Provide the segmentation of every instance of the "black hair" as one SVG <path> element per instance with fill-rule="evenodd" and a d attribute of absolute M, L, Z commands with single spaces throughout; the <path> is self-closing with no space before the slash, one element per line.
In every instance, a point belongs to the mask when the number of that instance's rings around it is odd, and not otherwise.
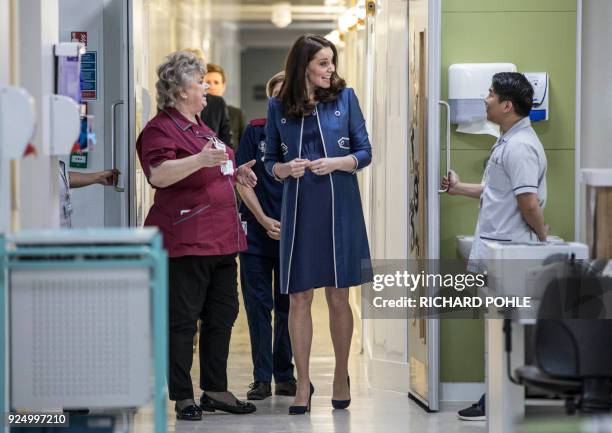
<path fill-rule="evenodd" d="M 330 41 L 319 35 L 307 34 L 298 38 L 292 47 L 286 60 L 285 71 L 285 79 L 278 97 L 282 102 L 285 114 L 294 117 L 299 117 L 314 110 L 314 105 L 309 100 L 306 83 L 306 70 L 309 63 L 321 49 L 329 47 L 333 53 L 332 62 L 336 68 L 332 74 L 329 88 L 315 88 L 315 100 L 322 102 L 330 102 L 336 99 L 341 91 L 346 87 L 346 83 L 337 73 L 337 51 L 335 45 Z"/>
<path fill-rule="evenodd" d="M 500 102 L 504 101 L 508 101 L 512 102 L 514 110 L 519 116 L 528 116 L 533 106 L 533 97 L 534 93 L 533 88 L 528 80 L 523 74 L 516 72 L 501 72 L 494 75 L 492 81 L 492 87 Z"/>

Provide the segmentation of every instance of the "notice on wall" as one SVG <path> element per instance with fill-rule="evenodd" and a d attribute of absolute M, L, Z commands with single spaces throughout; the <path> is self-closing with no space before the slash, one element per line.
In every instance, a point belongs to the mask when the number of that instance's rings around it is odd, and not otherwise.
<path fill-rule="evenodd" d="M 88 37 L 87 36 L 87 32 L 79 31 L 72 31 L 71 34 L 71 41 L 74 42 L 78 42 L 82 44 L 86 47 L 87 47 L 87 41 Z"/>
<path fill-rule="evenodd" d="M 81 58 L 81 74 L 82 96 L 83 100 L 97 100 L 97 51 L 87 51 Z"/>

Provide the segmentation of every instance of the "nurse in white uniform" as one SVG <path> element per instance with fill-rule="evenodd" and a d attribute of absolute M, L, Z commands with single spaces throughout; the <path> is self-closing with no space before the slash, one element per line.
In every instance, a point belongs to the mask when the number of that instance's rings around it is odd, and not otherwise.
<path fill-rule="evenodd" d="M 487 119 L 499 125 L 502 134 L 493 147 L 484 173 L 483 184 L 472 184 L 461 182 L 458 175 L 452 169 L 442 181 L 442 186 L 451 195 L 460 195 L 480 199 L 480 208 L 474 238 L 467 269 L 472 272 L 484 272 L 483 239 L 501 242 L 532 241 L 546 241 L 549 226 L 545 223 L 542 210 L 546 202 L 547 191 L 546 184 L 547 161 L 542 144 L 531 125 L 529 114 L 532 107 L 533 89 L 523 74 L 512 72 L 502 72 L 494 75 L 491 88 L 485 100 Z M 459 418 L 466 420 L 485 420 L 484 395 L 479 402 L 466 409 L 459 411 Z"/>

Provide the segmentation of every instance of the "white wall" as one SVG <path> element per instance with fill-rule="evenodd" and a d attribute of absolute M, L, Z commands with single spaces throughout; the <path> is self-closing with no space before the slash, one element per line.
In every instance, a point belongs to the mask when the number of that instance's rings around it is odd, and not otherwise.
<path fill-rule="evenodd" d="M 585 0 L 583 4 L 582 43 L 582 93 L 581 102 L 582 106 L 581 117 L 581 164 L 583 168 L 612 168 L 612 112 L 610 108 L 612 101 L 612 52 L 609 45 L 612 40 L 612 0 Z"/>
<path fill-rule="evenodd" d="M 612 29 L 609 25 L 612 21 L 612 0 L 582 0 L 581 84 L 580 135 L 580 168 L 612 168 L 612 112 L 610 105 L 612 98 L 612 81 L 609 74 L 612 69 L 612 53 L 609 48 L 612 40 Z M 582 183 L 579 187 L 580 196 L 577 201 L 580 206 L 577 217 L 578 224 L 577 236 L 578 240 L 585 242 L 587 238 L 586 203 L 586 188 Z"/>
<path fill-rule="evenodd" d="M 19 84 L 28 91 L 35 100 L 36 126 L 32 142 L 37 149 L 38 156 L 19 160 L 19 196 L 18 224 L 21 229 L 55 228 L 59 226 L 59 181 L 57 157 L 50 156 L 50 113 L 49 100 L 54 90 L 54 60 L 53 47 L 58 41 L 58 13 L 59 9 L 58 0 L 21 0 L 14 5 L 18 5 L 19 71 Z"/>
<path fill-rule="evenodd" d="M 88 113 L 94 116 L 93 125 L 93 130 L 96 135 L 97 143 L 88 155 L 88 166 L 86 170 L 75 170 L 87 172 L 104 170 L 105 148 L 106 138 L 104 132 L 105 128 L 104 122 L 110 120 L 105 116 L 104 93 L 105 82 L 104 75 L 104 60 L 105 56 L 104 43 L 103 20 L 104 0 L 89 0 L 86 4 L 79 0 L 59 0 L 59 42 L 71 42 L 71 31 L 86 31 L 88 34 L 87 51 L 97 51 L 97 90 L 98 98 L 88 102 Z M 85 188 L 72 190 L 72 200 L 74 211 L 72 218 L 73 227 L 104 227 L 104 189 L 98 185 Z M 65 161 L 69 172 L 75 169 L 69 169 L 69 156 L 60 158 Z"/>
<path fill-rule="evenodd" d="M 0 86 L 5 86 L 9 84 L 9 78 L 10 72 L 9 61 L 10 57 L 9 52 L 9 40 L 10 36 L 9 31 L 9 17 L 10 11 L 9 4 L 9 0 L 0 0 Z M 0 160 L 0 233 L 4 233 L 10 231 L 10 188 L 11 184 L 10 171 L 10 161 Z"/>
<path fill-rule="evenodd" d="M 9 61 L 9 46 L 10 34 L 9 19 L 10 11 L 9 0 L 0 0 L 0 85 L 8 85 L 10 72 Z"/>
<path fill-rule="evenodd" d="M 241 99 L 241 81 L 240 77 L 241 71 L 241 56 L 240 33 L 237 24 L 229 22 L 221 22 L 212 26 L 213 30 L 210 58 L 210 62 L 218 64 L 223 67 L 226 77 L 226 82 L 227 86 L 224 98 L 229 105 L 240 107 Z"/>

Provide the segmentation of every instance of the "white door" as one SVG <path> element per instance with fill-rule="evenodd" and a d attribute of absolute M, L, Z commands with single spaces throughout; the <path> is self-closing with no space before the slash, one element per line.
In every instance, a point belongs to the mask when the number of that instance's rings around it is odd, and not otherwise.
<path fill-rule="evenodd" d="M 104 95 L 104 110 L 109 119 L 104 122 L 106 139 L 104 144 L 105 148 L 105 166 L 118 169 L 120 173 L 116 186 L 112 188 L 105 188 L 104 207 L 104 225 L 108 227 L 125 226 L 134 226 L 135 217 L 133 196 L 135 196 L 134 186 L 135 126 L 134 119 L 135 115 L 133 47 L 134 39 L 133 2 L 128 0 L 105 0 L 104 13 L 104 52 L 105 56 L 104 77 L 106 85 Z"/>
<path fill-rule="evenodd" d="M 417 271 L 436 272 L 436 259 L 439 259 L 439 227 L 438 166 L 439 150 L 438 127 L 439 63 L 439 0 L 410 0 L 409 5 L 409 78 L 408 118 L 409 130 L 409 170 L 408 183 L 409 209 L 408 222 L 409 244 L 409 261 Z M 426 312 L 422 311 L 422 316 L 409 319 L 408 330 L 408 350 L 410 374 L 410 396 L 429 410 L 435 411 L 439 410 L 439 319 L 428 318 Z"/>

